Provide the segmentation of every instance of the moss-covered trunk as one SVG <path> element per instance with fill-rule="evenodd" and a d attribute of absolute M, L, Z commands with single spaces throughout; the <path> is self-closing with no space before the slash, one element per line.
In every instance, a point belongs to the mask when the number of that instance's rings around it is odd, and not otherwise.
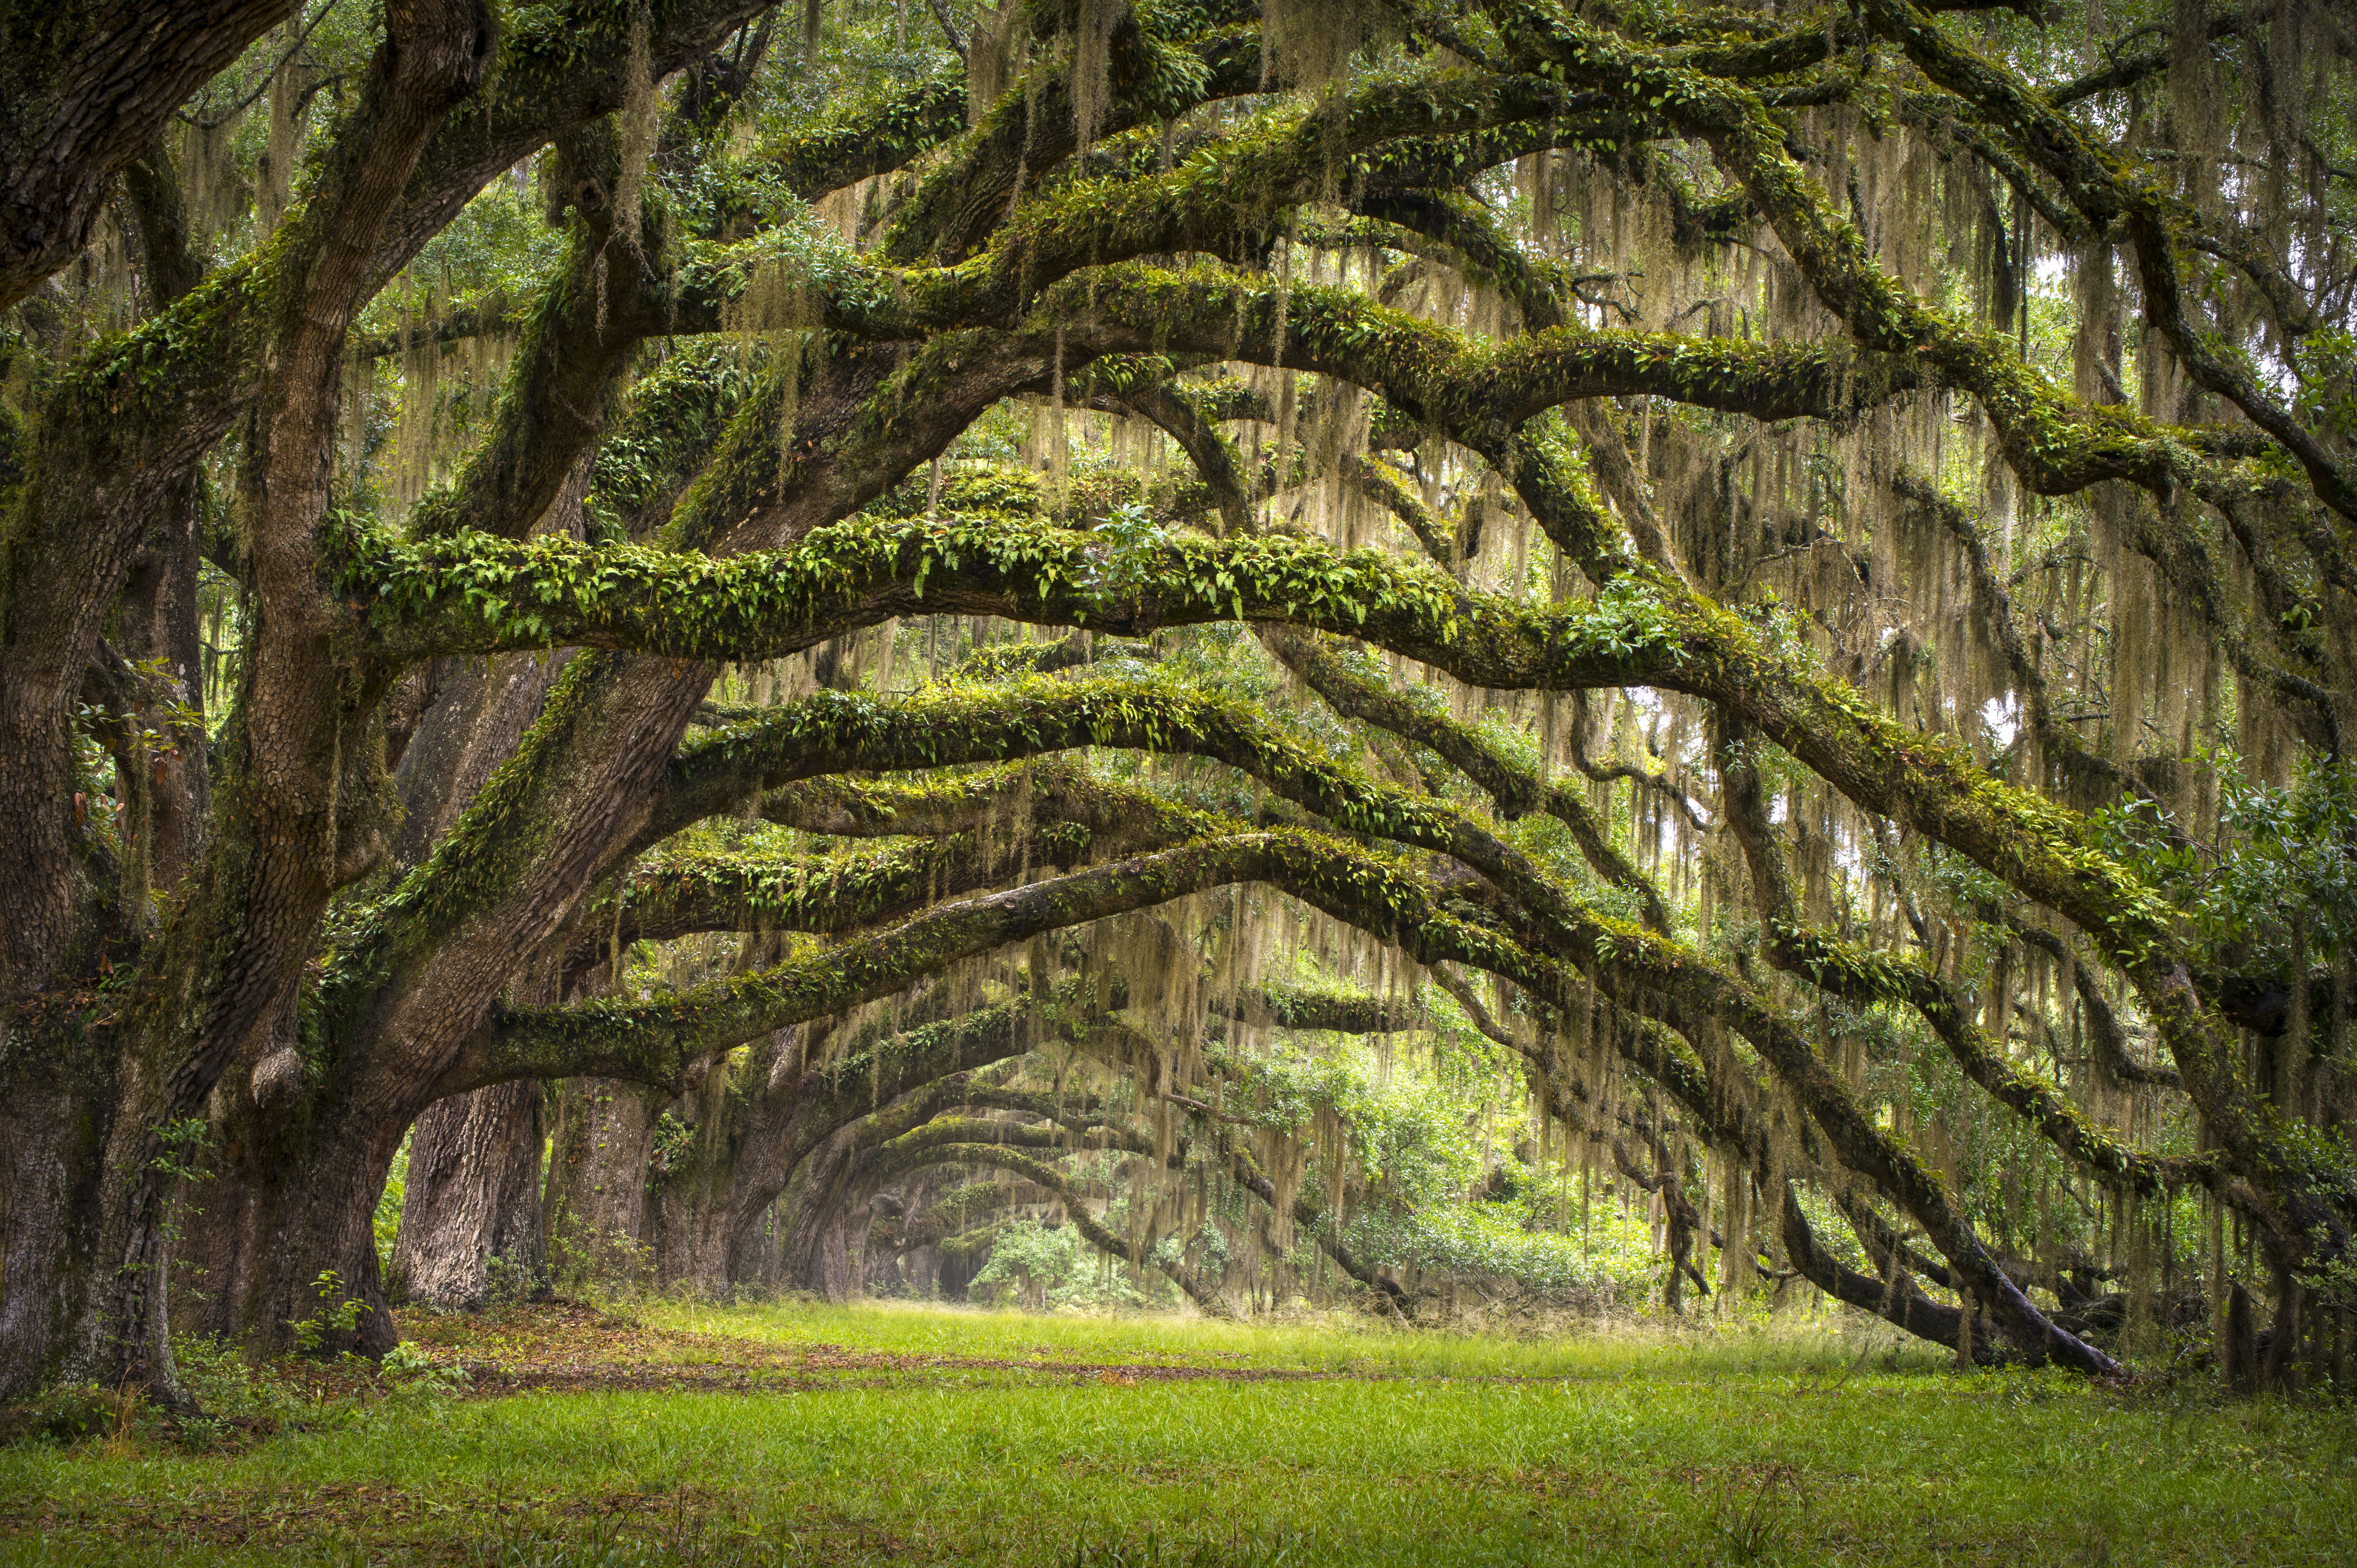
<path fill-rule="evenodd" d="M 594 1283 L 634 1283 L 641 1271 L 649 1157 L 662 1092 L 612 1079 L 563 1079 L 558 1090 L 544 1202 L 551 1283 L 562 1293 L 574 1293 Z"/>
<path fill-rule="evenodd" d="M 317 1126 L 290 1133 L 265 1115 L 244 1123 L 258 1134 L 248 1140 L 231 1131 L 209 1165 L 206 1179 L 185 1185 L 179 1208 L 171 1309 L 175 1329 L 224 1338 L 259 1358 L 301 1349 L 381 1355 L 398 1342 L 379 1261 L 374 1230 L 375 1209 L 409 1122 L 361 1117 L 353 1136 L 338 1138 Z"/>
<path fill-rule="evenodd" d="M 93 1279 L 70 1358 L 76 1376 L 178 1396 L 166 1311 L 170 1137 L 198 1112 L 226 1064 L 258 1032 L 293 1039 L 296 993 L 331 893 L 371 865 L 383 848 L 374 812 L 373 671 L 356 645 L 357 630 L 321 579 L 317 551 L 340 426 L 343 349 L 350 322 L 374 287 L 378 241 L 422 151 L 450 109 L 474 91 L 489 63 L 492 21 L 475 0 L 413 0 L 386 9 L 386 32 L 350 111 L 350 134 L 317 166 L 301 210 L 272 241 L 275 269 L 264 309 L 270 348 L 242 473 L 253 619 L 237 708 L 221 740 L 223 827 L 176 925 L 146 955 L 156 994 L 121 1027 L 117 1111 L 102 1169 Z M 365 1283 L 382 1322 L 369 1219 L 394 1145 L 380 1124 L 272 1208 L 291 1209 L 281 1229 L 320 1243 L 320 1267 Z M 267 1193 L 315 1172 L 274 1169 L 255 1181 Z M 310 1261 L 299 1244 L 274 1251 L 270 1273 Z M 292 1291 L 278 1290 L 279 1317 L 303 1317 Z"/>

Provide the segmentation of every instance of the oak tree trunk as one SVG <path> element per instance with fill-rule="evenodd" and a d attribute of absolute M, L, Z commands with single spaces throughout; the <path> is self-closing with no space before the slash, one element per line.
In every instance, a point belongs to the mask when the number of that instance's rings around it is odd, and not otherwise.
<path fill-rule="evenodd" d="M 0 1402 L 27 1395 L 43 1384 L 77 1315 L 89 1269 L 90 1221 L 104 1108 L 47 1064 L 19 1061 L 0 1078 Z M 12 1055 L 5 1024 L 0 1025 L 0 1061 Z"/>
<path fill-rule="evenodd" d="M 544 1202 L 547 1256 L 553 1279 L 560 1291 L 576 1290 L 590 1283 L 633 1282 L 640 1271 L 650 1149 L 657 1113 L 656 1091 L 608 1079 L 569 1079 L 559 1086 Z"/>
<path fill-rule="evenodd" d="M 538 1080 L 524 1079 L 447 1098 L 428 1108 L 411 1131 L 407 1183 L 388 1286 L 393 1297 L 447 1310 L 476 1310 L 496 1298 L 539 1291 L 546 1284 L 546 1262 L 542 1209 L 543 1092 Z"/>

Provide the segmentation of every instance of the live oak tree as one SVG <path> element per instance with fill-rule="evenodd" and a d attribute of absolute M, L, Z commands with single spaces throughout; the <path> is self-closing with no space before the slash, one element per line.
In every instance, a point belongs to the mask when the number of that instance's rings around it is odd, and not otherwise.
<path fill-rule="evenodd" d="M 1615 1174 L 1662 1218 L 1667 1293 L 1784 1274 L 1971 1357 L 2109 1371 L 2163 1330 L 2205 1326 L 2239 1381 L 2345 1376 L 2357 1181 L 2349 1139 L 2352 635 L 2351 27 L 2322 5 L 1400 5 L 1015 3 L 772 14 L 752 0 L 321 0 L 317 6 L 58 5 L 10 35 L 0 595 L 0 1386 L 66 1375 L 174 1393 L 174 1328 L 379 1352 L 393 1344 L 371 1219 L 406 1135 L 417 1284 L 465 1297 L 535 1170 L 542 1082 L 559 1081 L 555 1147 L 603 1116 L 628 1210 L 664 1101 L 701 1094 L 699 1189 L 653 1197 L 707 1281 L 834 1269 L 841 1227 L 928 1171 L 995 1172 L 1104 1248 L 1200 1295 L 1210 1176 L 1256 1235 L 1398 1302 L 1398 1273 L 1351 1251 L 1373 1151 L 1265 1095 L 1271 1038 L 1477 1040 L 1528 1103 L 1522 1170 Z"/>

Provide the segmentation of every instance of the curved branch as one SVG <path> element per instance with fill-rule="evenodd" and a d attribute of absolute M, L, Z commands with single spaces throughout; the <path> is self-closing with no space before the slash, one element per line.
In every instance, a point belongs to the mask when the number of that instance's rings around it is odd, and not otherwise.
<path fill-rule="evenodd" d="M 1204 1309 L 1224 1316 L 1224 1311 L 1178 1263 L 1113 1233 L 1089 1213 L 1085 1197 L 1055 1168 L 1017 1150 L 995 1144 L 952 1144 L 934 1149 L 928 1163 L 989 1166 L 1008 1171 L 1054 1196 L 1080 1236 L 1093 1247 L 1136 1268 L 1151 1262 Z"/>
<path fill-rule="evenodd" d="M 1262 643 L 1342 716 L 1367 722 L 1433 751 L 1492 796 L 1501 815 L 1512 821 L 1537 809 L 1566 825 L 1591 867 L 1605 880 L 1631 891 L 1640 901 L 1648 928 L 1664 936 L 1672 932 L 1670 918 L 1653 885 L 1611 846 L 1587 805 L 1576 793 L 1545 780 L 1503 755 L 1470 727 L 1425 709 L 1347 669 L 1340 660 L 1302 635 L 1264 627 Z"/>
<path fill-rule="evenodd" d="M 153 3 L 135 5 L 44 7 L 38 27 L 31 13 L 8 27 L 7 97 L 11 100 L 7 134 L 0 139 L 0 311 L 17 304 L 85 247 L 119 171 L 156 141 L 177 107 L 272 27 L 297 13 L 299 0 L 231 0 L 203 5 Z"/>
<path fill-rule="evenodd" d="M 1967 1004 L 1931 972 L 1801 925 L 1783 864 L 1760 789 L 1757 770 L 1732 736 L 1721 778 L 1726 819 L 1743 849 L 1762 924 L 1765 954 L 1775 966 L 1853 1004 L 1903 1003 L 1931 1026 L 1967 1078 L 2019 1115 L 2076 1165 L 2149 1197 L 2162 1195 L 2190 1182 L 2221 1186 L 2214 1159 L 2158 1159 L 2105 1135 L 2054 1087 L 2018 1066 L 1973 1022 Z"/>
<path fill-rule="evenodd" d="M 1924 74 L 2005 126 L 2098 230 L 2124 221 L 2137 256 L 2147 317 L 2162 333 L 2196 382 L 2231 402 L 2298 462 L 2319 498 L 2344 517 L 2357 522 L 2357 475 L 2253 376 L 2212 348 L 2209 329 L 2188 311 L 2177 250 L 2192 221 L 2148 175 L 2132 175 L 2079 127 L 2002 67 L 1960 46 L 1907 0 L 1869 0 L 1866 11 L 1877 31 L 1900 46 Z"/>

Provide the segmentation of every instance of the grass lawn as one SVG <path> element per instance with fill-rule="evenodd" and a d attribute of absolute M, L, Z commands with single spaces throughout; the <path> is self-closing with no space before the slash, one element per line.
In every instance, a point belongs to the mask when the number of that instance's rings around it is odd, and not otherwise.
<path fill-rule="evenodd" d="M 156 1430 L 0 1450 L 0 1560 L 16 1563 L 627 1564 L 931 1562 L 1037 1563 L 2346 1563 L 2357 1559 L 2357 1419 L 2347 1409 L 2219 1402 L 2203 1391 L 2093 1390 L 2058 1375 L 1953 1374 L 1925 1357 L 1835 1334 L 1728 1332 L 1674 1339 L 1629 1333 L 1525 1342 L 1332 1327 L 1265 1328 L 1156 1318 L 1092 1319 L 908 1308 L 650 1306 L 625 1320 L 563 1305 L 404 1322 L 433 1361 L 468 1367 L 465 1387 L 427 1370 L 383 1380 L 296 1374 L 216 1403 L 255 1413 L 199 1454 Z"/>

